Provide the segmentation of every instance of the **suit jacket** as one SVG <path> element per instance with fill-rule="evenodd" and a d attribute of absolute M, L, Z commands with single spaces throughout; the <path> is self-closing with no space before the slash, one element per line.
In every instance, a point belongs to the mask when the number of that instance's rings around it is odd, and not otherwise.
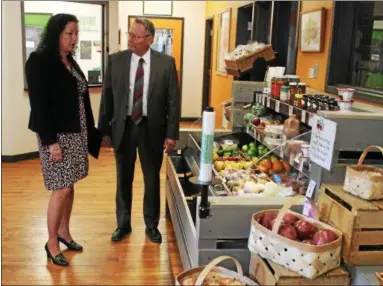
<path fill-rule="evenodd" d="M 27 85 L 28 83 L 30 105 L 31 107 L 29 123 L 29 129 L 39 134 L 43 145 L 49 145 L 57 142 L 57 133 L 78 133 L 81 131 L 80 126 L 78 93 L 76 80 L 73 76 L 66 68 L 59 58 L 48 54 L 42 51 L 32 52 L 25 66 Z M 97 143 L 100 139 L 99 131 L 95 128 L 95 124 L 90 103 L 89 92 L 84 93 L 84 101 L 88 133 L 88 148 L 92 156 L 98 156 Z M 70 56 L 70 60 L 74 68 L 86 79 L 77 63 Z"/>
<path fill-rule="evenodd" d="M 151 141 L 152 147 L 156 148 L 163 148 L 163 143 L 166 138 L 177 140 L 179 135 L 179 128 L 180 106 L 179 91 L 175 61 L 173 57 L 151 50 L 149 87 L 148 88 L 148 104 L 147 108 L 148 130 Z M 105 135 L 111 136 L 114 149 L 117 150 L 122 140 L 125 128 L 129 102 L 129 82 L 130 74 L 131 51 L 127 50 L 110 55 L 106 69 L 104 80 L 103 92 L 101 101 L 98 126 L 101 132 Z"/>

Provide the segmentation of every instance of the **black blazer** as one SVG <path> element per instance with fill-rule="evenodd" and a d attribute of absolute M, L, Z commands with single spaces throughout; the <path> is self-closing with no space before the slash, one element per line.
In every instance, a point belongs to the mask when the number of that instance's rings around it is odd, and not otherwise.
<path fill-rule="evenodd" d="M 80 133 L 80 127 L 79 108 L 77 84 L 76 80 L 73 76 L 67 69 L 61 60 L 41 51 L 31 53 L 25 67 L 27 84 L 29 89 L 29 95 L 31 110 L 29 124 L 29 129 L 39 134 L 43 145 L 49 145 L 57 142 L 57 133 Z M 96 128 L 90 102 L 89 91 L 84 96 L 84 101 L 88 133 L 88 147 L 89 151 L 93 156 L 98 157 L 99 147 L 101 140 L 101 136 Z M 69 57 L 74 68 L 86 79 L 80 68 L 73 58 Z"/>

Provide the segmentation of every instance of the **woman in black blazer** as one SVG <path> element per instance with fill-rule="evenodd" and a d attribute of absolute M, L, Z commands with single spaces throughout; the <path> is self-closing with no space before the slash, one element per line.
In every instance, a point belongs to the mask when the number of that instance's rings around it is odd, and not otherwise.
<path fill-rule="evenodd" d="M 53 191 L 49 203 L 47 211 L 49 239 L 45 246 L 48 257 L 56 264 L 63 266 L 69 266 L 68 262 L 62 253 L 60 253 L 59 242 L 65 244 L 69 250 L 82 251 L 83 247 L 74 241 L 69 230 L 69 224 L 74 196 L 74 184 L 88 175 L 88 152 L 97 158 L 99 150 L 101 138 L 94 122 L 86 79 L 79 66 L 73 58 L 73 53 L 76 47 L 78 39 L 78 21 L 75 16 L 66 14 L 57 14 L 50 18 L 37 50 L 31 54 L 26 64 L 26 76 L 29 92 L 31 110 L 29 125 L 29 129 L 36 132 L 43 175 L 46 188 Z"/>

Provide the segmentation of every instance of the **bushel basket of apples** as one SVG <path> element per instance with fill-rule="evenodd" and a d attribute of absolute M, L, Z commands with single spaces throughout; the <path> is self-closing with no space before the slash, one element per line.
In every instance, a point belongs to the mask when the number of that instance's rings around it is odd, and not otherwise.
<path fill-rule="evenodd" d="M 324 223 L 319 221 L 319 211 L 314 201 L 310 199 L 313 218 L 307 217 L 303 215 L 289 210 L 292 206 L 306 198 L 303 196 L 296 196 L 288 200 L 281 210 L 267 210 L 256 213 L 252 216 L 251 228 L 248 245 L 249 250 L 261 256 L 287 268 L 307 278 L 313 279 L 340 265 L 340 259 L 342 240 L 342 232 Z"/>
<path fill-rule="evenodd" d="M 221 256 L 214 259 L 208 264 L 205 266 L 198 267 L 187 270 L 177 276 L 175 285 L 183 286 L 190 285 L 206 286 L 215 285 L 235 285 L 239 286 L 252 285 L 259 285 L 243 275 L 243 270 L 240 263 L 232 257 L 228 256 Z M 216 265 L 226 260 L 231 260 L 235 263 L 237 271 L 232 271 Z"/>

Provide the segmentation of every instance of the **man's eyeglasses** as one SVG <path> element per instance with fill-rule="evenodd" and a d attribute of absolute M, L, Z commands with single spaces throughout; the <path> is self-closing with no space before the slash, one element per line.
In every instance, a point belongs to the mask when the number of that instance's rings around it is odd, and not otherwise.
<path fill-rule="evenodd" d="M 131 33 L 127 33 L 129 38 L 133 40 L 136 40 L 144 38 L 150 37 L 150 35 L 139 36 L 135 36 L 137 35 Z"/>

